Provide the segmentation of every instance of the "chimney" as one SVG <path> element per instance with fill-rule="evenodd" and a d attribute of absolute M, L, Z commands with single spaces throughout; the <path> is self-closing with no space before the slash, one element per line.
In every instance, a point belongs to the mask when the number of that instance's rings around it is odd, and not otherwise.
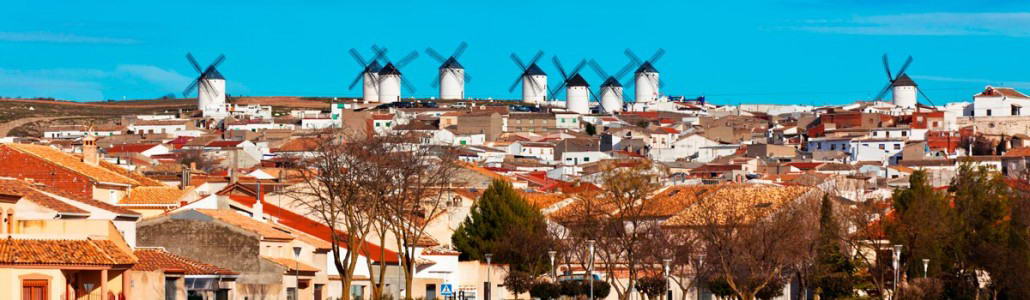
<path fill-rule="evenodd" d="M 239 172 L 238 165 L 239 161 L 238 160 L 238 148 L 232 148 L 232 163 L 230 171 L 230 184 L 235 183 L 236 183 L 238 179 L 238 175 L 237 173 Z"/>
<path fill-rule="evenodd" d="M 252 215 L 255 220 L 261 221 L 264 219 L 263 206 L 263 197 L 261 183 L 259 180 L 257 183 L 257 191 L 256 202 L 252 208 Z"/>
<path fill-rule="evenodd" d="M 99 156 L 95 138 L 92 133 L 91 128 L 83 139 L 82 154 L 83 152 L 82 162 L 89 164 L 94 166 L 99 164 Z"/>
<path fill-rule="evenodd" d="M 184 166 L 181 171 L 180 184 L 180 189 L 185 190 L 191 183 L 191 169 Z"/>

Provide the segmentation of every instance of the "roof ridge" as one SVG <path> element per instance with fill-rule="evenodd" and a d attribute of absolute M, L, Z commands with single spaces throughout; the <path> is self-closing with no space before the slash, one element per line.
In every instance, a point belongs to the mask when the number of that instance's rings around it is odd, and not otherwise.
<path fill-rule="evenodd" d="M 88 177 L 93 178 L 94 176 L 89 175 L 62 164 L 59 164 L 30 151 L 27 151 L 19 148 L 23 146 L 38 147 L 41 149 L 48 149 L 45 151 L 53 151 L 61 155 L 67 155 L 73 157 L 77 157 L 71 154 L 62 152 L 49 146 L 26 144 L 11 143 L 6 145 L 21 145 L 19 146 L 12 146 L 11 148 L 19 152 L 30 155 L 48 162 L 50 162 L 57 166 L 77 174 Z M 96 166 L 88 165 L 90 166 L 103 171 L 137 184 L 141 184 L 137 180 L 123 175 L 98 165 Z"/>

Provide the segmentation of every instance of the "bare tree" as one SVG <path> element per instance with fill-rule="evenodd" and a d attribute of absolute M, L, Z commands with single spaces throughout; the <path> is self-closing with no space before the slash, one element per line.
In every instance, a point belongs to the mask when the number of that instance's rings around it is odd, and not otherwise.
<path fill-rule="evenodd" d="M 888 265 L 879 260 L 888 253 L 881 250 L 890 247 L 884 231 L 883 217 L 891 203 L 883 200 L 871 200 L 859 203 L 841 209 L 841 221 L 848 229 L 844 235 L 840 237 L 845 251 L 861 272 L 863 279 L 872 285 L 873 290 L 871 294 L 876 295 L 885 295 L 887 285 L 892 273 Z"/>
<path fill-rule="evenodd" d="M 368 137 L 339 129 L 328 129 L 318 133 L 315 149 L 311 154 L 304 157 L 293 157 L 293 164 L 300 169 L 301 183 L 284 192 L 311 215 L 331 229 L 329 234 L 334 265 L 341 277 L 342 290 L 347 291 L 352 283 L 357 265 L 362 255 L 367 255 L 366 240 L 376 217 L 374 213 L 381 211 L 375 198 L 377 191 L 384 189 L 381 180 L 383 173 L 378 167 L 379 153 L 388 152 L 389 145 L 382 140 L 375 137 Z M 349 299 L 350 294 L 345 292 L 342 299 Z"/>
<path fill-rule="evenodd" d="M 805 250 L 797 247 L 809 230 L 815 230 L 818 210 L 815 200 L 807 193 L 799 198 L 780 204 L 759 200 L 783 196 L 771 195 L 744 195 L 737 199 L 722 201 L 711 199 L 700 201 L 695 209 L 695 230 L 706 251 L 706 271 L 711 277 L 724 280 L 732 291 L 743 300 L 754 300 L 758 293 L 782 280 L 789 269 L 801 259 Z M 734 190 L 739 194 L 760 192 L 765 193 L 776 193 L 780 190 Z"/>

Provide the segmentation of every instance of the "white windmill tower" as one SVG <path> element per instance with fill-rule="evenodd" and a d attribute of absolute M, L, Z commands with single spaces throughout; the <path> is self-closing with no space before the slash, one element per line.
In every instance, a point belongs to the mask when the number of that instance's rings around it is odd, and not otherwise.
<path fill-rule="evenodd" d="M 358 64 L 362 67 L 361 71 L 348 87 L 349 90 L 354 88 L 360 80 L 363 86 L 363 92 L 362 97 L 365 102 L 379 102 L 379 78 L 378 73 L 382 68 L 379 62 L 385 54 L 386 50 L 377 47 L 373 47 L 375 54 L 371 60 L 367 61 L 363 58 L 357 50 L 352 48 L 348 51 Z"/>
<path fill-rule="evenodd" d="M 657 101 L 660 96 L 660 90 L 661 84 L 659 78 L 659 71 L 653 66 L 665 53 L 665 49 L 658 49 L 650 59 L 643 61 L 628 48 L 624 52 L 626 56 L 630 58 L 633 62 L 639 66 L 634 73 L 635 75 L 635 102 L 650 102 Z"/>
<path fill-rule="evenodd" d="M 406 81 L 402 80 L 402 74 L 399 70 L 419 56 L 417 52 L 413 51 L 396 63 L 390 61 L 386 55 L 383 55 L 383 60 L 387 63 L 378 71 L 379 87 L 379 102 L 384 103 L 390 103 L 400 101 L 401 97 L 401 85 L 410 92 L 414 92 L 415 88 Z M 381 51 L 385 53 L 385 51 L 376 46 L 372 46 L 377 52 Z"/>
<path fill-rule="evenodd" d="M 471 79 L 467 74 L 463 66 L 458 62 L 458 58 L 461 56 L 468 46 L 466 42 L 462 42 L 454 51 L 450 57 L 445 58 L 432 48 L 427 48 L 425 52 L 432 57 L 441 63 L 437 78 L 430 84 L 435 87 L 439 87 L 439 99 L 464 99 L 465 95 L 465 83 L 470 81 Z"/>
<path fill-rule="evenodd" d="M 522 101 L 527 103 L 536 104 L 541 104 L 546 103 L 548 90 L 547 84 L 547 74 L 536 64 L 543 55 L 543 51 L 538 51 L 536 55 L 530 60 L 528 65 L 524 63 L 516 54 L 512 53 L 510 57 L 522 71 L 522 72 L 508 90 L 511 93 L 520 82 L 522 85 Z"/>
<path fill-rule="evenodd" d="M 882 58 L 885 71 L 887 75 L 888 82 L 884 88 L 878 93 L 874 99 L 881 102 L 888 92 L 892 92 L 892 103 L 900 108 L 913 109 L 918 105 L 918 95 L 922 95 L 932 105 L 930 98 L 918 88 L 917 84 L 907 75 L 906 70 L 911 65 L 913 58 L 909 56 L 898 71 L 896 77 L 891 74 L 887 53 Z"/>
<path fill-rule="evenodd" d="M 622 111 L 624 106 L 624 92 L 623 84 L 619 82 L 633 68 L 635 64 L 631 61 L 614 75 L 610 75 L 594 60 L 590 60 L 589 65 L 604 81 L 600 87 L 598 93 L 600 96 L 598 101 L 602 110 L 609 114 Z"/>
<path fill-rule="evenodd" d="M 226 106 L 226 81 L 222 74 L 217 70 L 217 66 L 224 62 L 225 56 L 221 55 L 214 60 L 207 68 L 202 69 L 192 54 L 187 53 L 186 57 L 190 64 L 199 74 L 183 92 L 184 96 L 188 97 L 192 93 L 193 89 L 197 89 L 198 107 L 204 117 L 223 118 L 228 115 L 228 109 Z"/>
<path fill-rule="evenodd" d="M 573 68 L 570 73 L 566 73 L 558 58 L 555 56 L 552 61 L 558 69 L 564 81 L 554 90 L 552 90 L 552 95 L 557 94 L 564 86 L 566 89 L 566 110 L 581 114 L 589 114 L 590 110 L 589 103 L 591 95 L 589 85 L 579 72 L 586 64 L 586 60 L 582 61 Z"/>

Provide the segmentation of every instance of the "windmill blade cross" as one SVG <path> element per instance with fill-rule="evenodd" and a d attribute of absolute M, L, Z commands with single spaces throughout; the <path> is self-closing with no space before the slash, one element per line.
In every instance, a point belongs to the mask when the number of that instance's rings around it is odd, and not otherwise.
<path fill-rule="evenodd" d="M 643 64 L 643 61 L 631 50 L 627 48 L 627 49 L 624 50 L 624 53 L 633 63 L 638 65 Z"/>
<path fill-rule="evenodd" d="M 560 62 L 560 61 L 557 56 L 552 56 L 552 61 L 556 67 L 559 71 L 561 76 L 562 76 L 563 81 L 567 80 L 569 76 L 568 75 L 565 71 Z"/>
<path fill-rule="evenodd" d="M 225 56 L 224 54 L 220 54 L 209 66 L 208 68 L 209 70 L 213 70 L 225 60 Z"/>
<path fill-rule="evenodd" d="M 352 48 L 348 50 L 348 52 L 357 63 L 360 64 L 363 68 L 368 66 L 370 64 L 364 58 L 356 49 Z"/>
<path fill-rule="evenodd" d="M 887 53 L 885 53 L 882 58 L 884 69 L 887 75 L 888 79 L 888 81 L 893 81 L 894 79 L 890 70 Z"/>
<path fill-rule="evenodd" d="M 203 73 L 203 71 L 198 63 L 191 53 L 187 53 L 186 57 L 187 59 L 190 63 L 193 68 L 199 73 Z"/>
<path fill-rule="evenodd" d="M 459 44 L 459 45 L 454 51 L 451 57 L 458 58 L 464 53 L 468 46 L 467 42 L 463 41 Z"/>
<path fill-rule="evenodd" d="M 411 62 L 419 56 L 418 52 L 414 51 L 412 51 L 406 56 L 397 62 L 395 65 L 398 69 L 403 67 Z"/>
<path fill-rule="evenodd" d="M 874 97 L 874 100 L 878 101 L 882 100 L 891 87 L 893 83 L 894 82 L 888 82 L 886 86 Z"/>
<path fill-rule="evenodd" d="M 904 74 L 907 69 L 911 64 L 913 60 L 912 56 L 909 56 L 903 64 L 902 66 L 897 73 L 898 75 L 896 76 L 902 76 L 900 75 Z"/>
<path fill-rule="evenodd" d="M 445 62 L 447 59 L 445 58 L 434 49 L 428 46 L 425 50 L 426 54 L 433 58 L 434 59 L 440 62 L 441 64 Z"/>
<path fill-rule="evenodd" d="M 627 64 L 617 72 L 613 75 L 617 81 L 620 80 L 628 74 L 634 70 L 635 64 L 631 61 L 632 62 L 627 62 Z"/>
<path fill-rule="evenodd" d="M 538 50 L 538 51 L 529 62 L 530 65 L 535 64 L 543 57 L 544 53 L 542 50 Z"/>
<path fill-rule="evenodd" d="M 415 93 L 416 89 L 407 81 L 405 80 L 401 80 L 401 84 L 407 89 L 409 93 Z"/>
<path fill-rule="evenodd" d="M 936 108 L 936 106 L 928 96 L 924 93 L 922 89 L 917 89 L 917 90 L 921 96 L 922 95 L 931 105 L 932 106 Z"/>
<path fill-rule="evenodd" d="M 584 59 L 573 68 L 571 73 L 568 74 L 572 75 L 577 74 L 586 66 L 587 62 L 585 59 Z"/>
<path fill-rule="evenodd" d="M 657 61 L 663 57 L 666 52 L 663 48 L 659 48 L 652 56 L 648 61 L 653 64 L 657 63 Z"/>
<path fill-rule="evenodd" d="M 365 74 L 364 72 L 358 74 L 348 87 L 348 90 L 352 90 L 362 79 Z"/>
<path fill-rule="evenodd" d="M 514 90 L 523 79 L 522 75 L 515 80 L 508 90 L 508 92 L 513 92 Z"/>
<path fill-rule="evenodd" d="M 188 97 L 197 86 L 199 83 L 201 79 L 199 78 L 195 80 L 194 80 L 184 89 L 183 93 L 184 97 Z"/>
<path fill-rule="evenodd" d="M 523 71 L 523 76 L 528 68 L 528 66 L 522 62 L 522 61 L 515 53 L 511 53 L 510 57 L 515 64 Z"/>
<path fill-rule="evenodd" d="M 601 66 L 593 59 L 589 60 L 589 65 L 599 77 L 603 79 L 606 78 L 610 77 L 607 72 L 605 72 Z"/>

